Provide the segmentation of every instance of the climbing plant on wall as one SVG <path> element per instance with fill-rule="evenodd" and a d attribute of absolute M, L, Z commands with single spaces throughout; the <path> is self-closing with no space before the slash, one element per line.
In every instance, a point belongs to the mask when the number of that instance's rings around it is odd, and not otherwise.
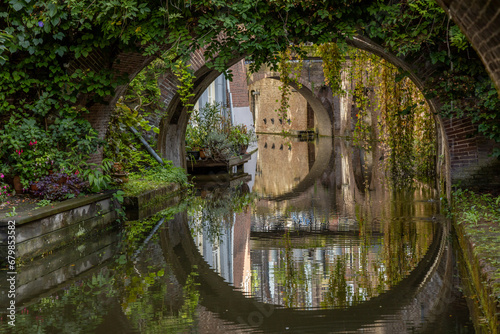
<path fill-rule="evenodd" d="M 342 70 L 342 66 L 345 60 L 345 52 L 340 51 L 337 43 L 331 42 L 315 45 L 315 54 L 323 59 L 322 65 L 325 78 L 325 84 L 329 86 L 332 91 L 333 95 L 340 95 L 344 93 L 342 86 L 341 74 Z"/>
<path fill-rule="evenodd" d="M 254 71 L 264 64 L 277 65 L 280 61 L 279 53 L 291 48 L 298 54 L 301 43 L 353 42 L 356 34 L 370 39 L 386 50 L 415 65 L 415 70 L 432 69 L 433 76 L 426 81 L 425 93 L 439 97 L 444 106 L 442 115 L 456 117 L 469 116 L 477 126 L 479 133 L 500 142 L 500 101 L 479 58 L 441 8 L 432 0 L 407 1 L 357 0 L 334 0 L 323 2 L 295 0 L 282 1 L 242 0 L 229 2 L 220 0 L 163 1 L 155 0 L 113 1 L 75 0 L 61 1 L 11 0 L 0 5 L 0 29 L 13 38 L 0 37 L 0 123 L 3 129 L 13 114 L 35 120 L 38 128 L 45 129 L 45 119 L 65 123 L 72 121 L 80 125 L 75 140 L 92 138 L 92 145 L 97 145 L 98 138 L 91 134 L 86 112 L 95 105 L 109 103 L 117 88 L 129 82 L 131 73 L 117 73 L 112 67 L 127 57 L 117 59 L 117 55 L 141 54 L 147 57 L 159 57 L 168 52 L 175 54 L 170 63 L 170 69 L 178 58 L 186 60 L 191 53 L 202 48 L 207 66 L 223 72 L 232 60 L 245 55 L 251 63 L 250 68 Z M 11 164 L 9 147 L 1 145 L 2 164 Z M 72 144 L 66 148 L 68 154 L 82 154 L 81 150 Z M 30 138 L 25 138 L 22 144 L 29 145 Z"/>
<path fill-rule="evenodd" d="M 302 86 L 299 80 L 303 65 L 302 52 L 296 52 L 292 48 L 288 48 L 284 51 L 279 53 L 279 62 L 278 66 L 280 75 L 280 80 L 282 84 L 279 88 L 281 92 L 280 101 L 280 106 L 277 111 L 278 117 L 284 120 L 288 119 L 288 111 L 290 107 L 289 102 L 292 90 L 291 84 L 295 84 L 300 89 Z"/>

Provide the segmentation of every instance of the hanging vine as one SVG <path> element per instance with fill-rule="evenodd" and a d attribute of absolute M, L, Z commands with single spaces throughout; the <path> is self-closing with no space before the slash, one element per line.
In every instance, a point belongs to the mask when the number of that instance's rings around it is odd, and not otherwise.
<path fill-rule="evenodd" d="M 347 52 L 349 60 L 342 65 L 348 72 L 348 78 L 353 85 L 348 91 L 353 97 L 353 104 L 355 111 L 352 116 L 355 121 L 352 138 L 354 145 L 362 149 L 366 152 L 372 149 L 372 144 L 375 139 L 380 142 L 387 156 L 385 167 L 394 187 L 409 186 L 415 177 L 426 182 L 435 176 L 436 136 L 435 125 L 428 106 L 422 94 L 411 80 L 390 63 L 364 51 L 351 49 Z M 374 128 L 374 116 L 377 121 Z"/>
<path fill-rule="evenodd" d="M 327 85 L 331 88 L 333 95 L 342 95 L 344 92 L 342 85 L 341 72 L 342 74 L 342 66 L 345 60 L 344 55 L 340 51 L 337 43 L 332 42 L 321 44 L 316 46 L 316 52 L 317 56 L 321 57 L 323 61 L 322 63 L 323 71 L 325 79 L 325 85 Z"/>
<path fill-rule="evenodd" d="M 299 80 L 303 66 L 303 58 L 301 53 L 295 52 L 293 48 L 289 47 L 284 51 L 279 53 L 279 62 L 278 66 L 280 75 L 280 80 L 282 84 L 279 88 L 281 92 L 280 106 L 277 111 L 278 117 L 284 120 L 288 119 L 288 111 L 290 107 L 289 103 L 292 90 L 291 84 L 295 84 L 300 89 L 302 86 Z"/>
<path fill-rule="evenodd" d="M 186 62 L 180 59 L 173 64 L 172 70 L 174 74 L 180 83 L 177 87 L 178 88 L 177 92 L 184 107 L 189 108 L 195 105 L 189 101 L 195 94 L 193 93 L 194 81 L 195 77 L 193 73 L 190 69 L 191 64 L 186 64 Z"/>

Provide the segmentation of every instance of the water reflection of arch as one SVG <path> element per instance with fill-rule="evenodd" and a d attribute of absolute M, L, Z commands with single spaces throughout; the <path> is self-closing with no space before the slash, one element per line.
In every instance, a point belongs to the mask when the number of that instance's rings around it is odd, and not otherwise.
<path fill-rule="evenodd" d="M 294 186 L 292 190 L 282 194 L 266 196 L 264 193 L 261 198 L 274 201 L 281 201 L 291 199 L 296 197 L 312 187 L 318 179 L 322 178 L 325 174 L 327 175 L 331 173 L 334 167 L 334 162 L 335 158 L 333 148 L 333 137 L 319 138 L 316 142 L 315 146 L 317 149 L 316 158 L 311 168 L 308 173 L 298 184 Z"/>
<path fill-rule="evenodd" d="M 336 140 L 334 143 L 335 159 L 335 168 L 330 176 L 331 188 L 335 187 L 338 192 L 336 195 L 338 202 L 344 208 L 345 214 L 354 215 L 355 209 L 355 204 L 361 204 L 372 205 L 370 200 L 374 197 L 385 195 L 385 173 L 381 165 L 381 152 L 379 147 L 374 146 L 370 154 L 371 160 L 367 170 L 367 175 L 364 174 L 364 166 L 359 156 L 364 153 L 358 148 L 354 147 L 350 141 L 344 140 Z M 377 210 L 377 207 L 372 208 Z"/>
<path fill-rule="evenodd" d="M 223 280 L 217 273 L 212 270 L 199 253 L 190 234 L 186 213 L 180 213 L 169 223 L 168 228 L 163 229 L 160 236 L 164 256 L 171 265 L 178 280 L 183 284 L 194 267 L 199 274 L 196 279 L 198 283 L 203 305 L 222 319 L 270 332 L 296 332 L 302 330 L 320 332 L 341 332 L 376 326 L 389 327 L 387 332 L 393 332 L 396 326 L 401 333 L 409 321 L 416 329 L 423 325 L 426 319 L 443 312 L 442 307 L 450 301 L 452 273 L 452 262 L 451 253 L 446 245 L 447 224 L 440 224 L 436 231 L 433 241 L 426 254 L 412 272 L 391 290 L 367 301 L 345 309 L 313 310 L 295 310 L 278 307 L 260 302 L 255 299 L 246 297 Z M 390 317 L 392 319 L 405 319 L 396 321 L 383 322 Z"/>
<path fill-rule="evenodd" d="M 293 199 L 312 188 L 317 180 L 329 179 L 331 184 L 329 185 L 332 189 L 336 186 L 341 187 L 342 191 L 342 196 L 338 197 L 350 203 L 363 203 L 365 200 L 365 195 L 364 180 L 368 181 L 368 189 L 374 191 L 381 191 L 381 186 L 380 181 L 384 175 L 379 165 L 380 151 L 376 146 L 369 154 L 371 159 L 367 169 L 367 176 L 363 175 L 364 166 L 367 162 L 363 162 L 359 155 L 363 154 L 360 149 L 353 148 L 344 140 L 324 138 L 320 138 L 317 142 L 318 151 L 315 162 L 307 175 L 289 192 L 275 196 L 262 196 L 263 199 L 279 202 L 280 201 Z"/>

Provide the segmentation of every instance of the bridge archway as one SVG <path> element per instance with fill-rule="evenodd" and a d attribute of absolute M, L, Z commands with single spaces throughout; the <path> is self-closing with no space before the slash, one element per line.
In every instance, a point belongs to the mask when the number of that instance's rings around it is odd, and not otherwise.
<path fill-rule="evenodd" d="M 165 110 L 165 115 L 159 126 L 160 132 L 158 139 L 158 149 L 162 157 L 173 161 L 174 165 L 181 166 L 186 168 L 185 149 L 185 140 L 186 130 L 190 115 L 186 107 L 184 107 L 177 92 L 178 80 L 170 73 L 161 78 L 159 83 L 164 101 L 167 106 Z M 200 63 L 200 55 L 195 54 L 191 59 L 191 64 L 197 64 L 199 67 L 194 73 L 195 78 L 193 91 L 194 95 L 192 99 L 193 103 L 199 99 L 202 94 L 221 73 L 206 66 L 205 62 Z M 230 67 L 244 58 L 243 56 L 234 59 L 227 65 Z"/>
<path fill-rule="evenodd" d="M 460 180 L 468 177 L 483 166 L 491 163 L 492 159 L 488 157 L 488 151 L 492 143 L 469 136 L 476 130 L 469 120 L 459 121 L 443 120 L 435 113 L 434 115 L 438 130 L 438 138 L 439 148 L 436 156 L 443 157 L 438 161 L 437 172 L 444 181 L 445 188 L 449 194 L 452 181 Z M 181 105 L 180 100 L 176 91 L 177 81 L 172 73 L 168 73 L 162 78 L 160 85 L 162 92 L 162 98 L 166 105 L 168 113 L 161 124 L 158 144 L 158 148 L 162 156 L 173 161 L 175 165 L 185 166 L 184 153 L 184 138 L 188 115 Z M 354 46 L 381 56 L 397 66 L 408 71 L 413 82 L 420 88 L 424 87 L 425 78 L 432 72 L 432 66 L 423 71 L 417 73 L 414 66 L 397 57 L 386 52 L 382 47 L 362 36 L 358 36 L 349 42 Z M 94 104 L 89 108 L 90 113 L 86 116 L 102 138 L 106 132 L 109 116 L 117 99 L 124 92 L 124 87 L 119 87 L 113 97 L 109 98 L 106 104 Z M 196 99 L 203 90 L 219 73 L 208 68 L 205 63 L 202 49 L 192 53 L 191 63 L 196 76 L 194 89 Z M 149 57 L 145 57 L 137 53 L 124 53 L 117 55 L 112 67 L 119 73 L 131 73 L 129 77 L 131 79 L 153 59 Z M 433 112 L 440 109 L 439 103 L 436 99 L 427 100 Z M 303 92 L 317 96 L 316 89 Z M 229 65 L 233 64 L 244 56 L 238 56 Z M 100 155 L 96 155 L 95 161 L 100 161 Z M 331 101 L 330 105 L 335 107 L 335 101 Z M 86 64 L 76 64 L 78 68 Z M 329 126 L 333 125 L 330 120 Z"/>

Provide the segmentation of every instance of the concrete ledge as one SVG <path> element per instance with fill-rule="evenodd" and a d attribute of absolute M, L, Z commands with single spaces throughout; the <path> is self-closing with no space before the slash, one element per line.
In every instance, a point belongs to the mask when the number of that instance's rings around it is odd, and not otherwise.
<path fill-rule="evenodd" d="M 77 278 L 81 275 L 91 272 L 105 263 L 115 255 L 118 248 L 119 233 L 114 229 L 100 235 L 96 238 L 88 238 L 77 244 L 69 250 L 65 248 L 56 251 L 45 257 L 40 257 L 22 268 L 18 273 L 16 277 L 16 308 L 20 309 L 27 306 L 31 301 L 35 301 L 42 296 L 58 290 L 61 286 L 69 284 L 72 280 Z M 0 271 L 0 288 L 3 292 L 8 290 L 7 271 Z M 7 294 L 0 294 L 0 305 L 7 305 L 8 301 Z"/>
<path fill-rule="evenodd" d="M 8 225 L 9 221 L 15 222 L 16 252 L 16 261 L 24 261 L 56 249 L 85 235 L 96 229 L 105 227 L 117 220 L 118 214 L 115 209 L 120 206 L 112 199 L 113 190 L 105 193 L 77 198 L 54 204 L 50 207 L 41 208 L 11 217 L 5 217 L 0 220 L 0 263 L 3 268 L 3 261 L 6 261 L 8 233 Z"/>
<path fill-rule="evenodd" d="M 163 187 L 145 192 L 133 197 L 125 197 L 123 203 L 128 220 L 142 220 L 170 206 L 177 204 L 180 200 L 180 196 L 182 189 L 177 183 L 171 183 Z"/>
<path fill-rule="evenodd" d="M 13 217 L 0 217 L 0 227 L 7 226 L 8 222 L 12 220 L 16 220 L 16 226 L 28 223 L 32 221 L 37 220 L 54 215 L 55 214 L 77 208 L 82 206 L 88 204 L 98 201 L 102 199 L 107 199 L 111 197 L 115 191 L 108 191 L 103 193 L 94 195 L 87 195 L 83 197 L 79 197 L 71 199 L 58 203 L 52 204 L 50 207 L 48 206 L 36 209 L 25 214 L 17 215 Z"/>

